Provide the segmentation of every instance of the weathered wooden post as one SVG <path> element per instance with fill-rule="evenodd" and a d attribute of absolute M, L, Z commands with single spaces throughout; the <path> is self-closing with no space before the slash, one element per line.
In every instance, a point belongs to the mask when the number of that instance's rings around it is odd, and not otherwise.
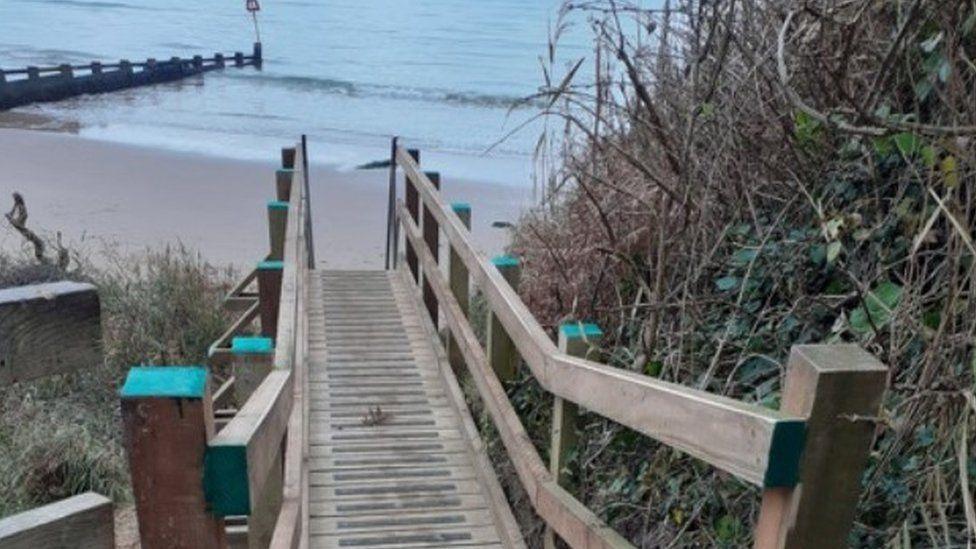
<path fill-rule="evenodd" d="M 35 80 L 40 78 L 39 68 L 35 66 L 27 66 L 27 75 L 29 80 Z"/>
<path fill-rule="evenodd" d="M 419 207 L 419 198 L 418 191 L 413 181 L 411 181 L 410 177 L 405 175 L 404 179 L 405 189 L 405 205 L 412 220 L 419 226 L 420 222 Z M 418 258 L 411 242 L 408 239 L 405 243 L 405 254 L 408 267 L 415 281 L 420 282 Z M 408 153 L 419 166 L 420 161 L 420 151 L 417 149 L 408 149 Z"/>
<path fill-rule="evenodd" d="M 148 58 L 145 65 L 145 71 L 152 73 L 157 69 L 157 60 L 154 58 Z"/>
<path fill-rule="evenodd" d="M 122 74 L 128 78 L 132 78 L 131 77 L 133 73 L 133 69 L 132 65 L 130 61 L 126 59 L 122 59 L 119 63 L 119 69 Z"/>
<path fill-rule="evenodd" d="M 257 276 L 259 300 L 259 310 L 261 322 L 261 336 L 276 339 L 282 279 L 284 266 L 282 260 L 267 260 L 259 263 L 257 267 Z"/>
<path fill-rule="evenodd" d="M 550 460 L 550 471 L 560 486 L 568 488 L 572 473 L 566 466 L 578 447 L 579 410 L 577 405 L 554 395 L 551 425 Z M 570 322 L 560 326 L 558 336 L 558 346 L 560 351 L 575 357 L 588 358 L 589 353 L 602 339 L 603 333 L 597 325 L 590 323 Z M 548 526 L 545 532 L 544 545 L 548 549 L 555 548 L 555 532 Z"/>
<path fill-rule="evenodd" d="M 278 201 L 288 202 L 290 201 L 291 189 L 294 173 L 294 169 L 282 168 L 277 170 L 276 171 L 276 196 Z"/>
<path fill-rule="evenodd" d="M 243 67 L 244 65 L 244 56 L 242 52 L 235 52 L 234 56 L 235 66 L 238 67 Z"/>
<path fill-rule="evenodd" d="M 195 72 L 202 72 L 204 68 L 204 64 L 202 55 L 195 55 L 192 61 L 193 67 Z"/>
<path fill-rule="evenodd" d="M 96 61 L 91 63 L 90 70 L 92 75 L 102 75 L 103 71 L 102 63 Z"/>
<path fill-rule="evenodd" d="M 174 56 L 170 58 L 170 63 L 178 74 L 183 75 L 184 71 L 183 60 L 179 57 Z"/>
<path fill-rule="evenodd" d="M 487 323 L 487 348 L 489 361 L 494 371 L 500 380 L 507 381 L 514 379 L 520 358 L 517 349 L 501 323 L 489 307 Z M 499 271 L 512 288 L 517 291 L 520 280 L 521 266 L 519 259 L 512 256 L 504 255 L 493 258 L 491 262 Z"/>
<path fill-rule="evenodd" d="M 422 230 L 424 241 L 435 262 L 439 264 L 439 224 L 428 206 L 423 205 L 423 221 Z M 425 274 L 422 289 L 423 301 L 436 331 L 439 321 L 438 302 L 431 286 Z M 436 190 L 440 190 L 441 182 L 439 172 L 424 172 Z"/>
<path fill-rule="evenodd" d="M 60 64 L 59 67 L 59 75 L 63 78 L 67 80 L 73 79 L 74 75 L 73 71 L 73 67 L 69 64 Z"/>
<path fill-rule="evenodd" d="M 469 317 L 469 272 L 453 245 L 449 247 L 449 282 L 452 293 L 459 304 L 464 316 Z M 464 366 L 464 359 L 456 340 L 453 335 L 449 333 L 448 344 L 448 355 L 450 364 L 459 372 Z M 471 227 L 471 208 L 469 204 L 457 202 L 451 205 L 453 211 L 469 231 Z"/>
<path fill-rule="evenodd" d="M 1 69 L 0 70 L 0 85 L 5 84 L 6 82 L 6 76 L 5 72 Z"/>
<path fill-rule="evenodd" d="M 220 68 L 224 68 L 226 64 L 224 56 L 222 53 L 215 53 L 214 58 L 214 62 L 216 67 Z"/>
<path fill-rule="evenodd" d="M 271 337 L 241 336 L 233 338 L 231 347 L 235 402 L 239 408 L 250 396 L 272 369 L 274 353 L 274 344 Z"/>
<path fill-rule="evenodd" d="M 281 154 L 282 168 L 287 169 L 295 169 L 296 147 L 285 147 L 281 149 Z"/>
<path fill-rule="evenodd" d="M 121 392 L 121 411 L 142 547 L 146 549 L 181 547 L 218 548 L 227 547 L 223 520 L 209 513 L 206 507 L 202 480 L 204 460 L 207 443 L 214 433 L 212 408 L 207 370 L 200 367 L 135 367 L 130 370 Z"/>
<path fill-rule="evenodd" d="M 255 42 L 253 45 L 253 53 L 252 53 L 254 64 L 260 64 L 263 59 L 263 50 L 261 42 Z"/>
<path fill-rule="evenodd" d="M 274 260 L 283 260 L 284 256 L 284 249 L 289 203 L 278 200 L 273 201 L 269 201 L 267 206 L 268 212 L 268 220 L 270 247 L 270 252 L 269 259 Z"/>
<path fill-rule="evenodd" d="M 806 439 L 800 467 L 800 482 L 795 488 L 767 488 L 763 493 L 762 505 L 755 536 L 756 549 L 779 548 L 801 549 L 848 546 L 847 537 L 853 522 L 861 486 L 860 479 L 867 461 L 875 429 L 873 418 L 878 415 L 887 382 L 887 369 L 873 356 L 856 345 L 802 345 L 793 347 L 783 388 L 781 410 L 807 419 Z"/>

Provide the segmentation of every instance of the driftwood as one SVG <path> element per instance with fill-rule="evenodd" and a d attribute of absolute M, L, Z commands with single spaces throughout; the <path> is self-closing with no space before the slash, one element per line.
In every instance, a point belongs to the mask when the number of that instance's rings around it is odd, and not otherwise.
<path fill-rule="evenodd" d="M 38 262 L 46 265 L 52 263 L 45 254 L 46 244 L 42 238 L 26 226 L 28 214 L 24 198 L 20 193 L 14 191 L 13 196 L 14 204 L 12 210 L 4 216 L 14 229 L 18 231 L 34 248 L 34 255 Z M 58 268 L 63 269 L 67 268 L 70 259 L 68 250 L 62 244 L 62 233 L 57 232 L 56 241 L 57 255 L 56 264 Z"/>

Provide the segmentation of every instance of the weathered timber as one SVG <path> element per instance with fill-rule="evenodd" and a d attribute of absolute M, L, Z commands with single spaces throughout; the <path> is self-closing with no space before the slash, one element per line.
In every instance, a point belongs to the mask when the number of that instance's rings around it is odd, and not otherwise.
<path fill-rule="evenodd" d="M 273 338 L 277 337 L 279 313 L 284 265 L 283 261 L 277 260 L 266 260 L 257 265 L 257 278 L 261 332 L 262 336 Z"/>
<path fill-rule="evenodd" d="M 111 549 L 115 548 L 113 504 L 108 498 L 93 492 L 88 492 L 1 519 L 0 520 L 0 549 L 37 549 L 46 548 L 69 549 Z"/>
<path fill-rule="evenodd" d="M 429 208 L 422 205 L 422 227 L 425 243 L 428 249 L 433 255 L 435 262 L 439 262 L 440 258 L 439 233 L 439 228 L 436 220 L 433 215 L 429 212 Z M 423 301 L 428 313 L 434 325 L 437 326 L 438 322 L 438 309 L 436 297 L 434 296 L 433 292 L 426 283 L 422 283 L 422 291 Z M 425 174 L 436 189 L 440 190 L 441 182 L 440 174 L 437 172 L 426 172 Z"/>
<path fill-rule="evenodd" d="M 69 372 L 98 365 L 102 362 L 101 342 L 100 302 L 98 292 L 93 285 L 74 282 L 55 282 L 0 290 L 0 386 L 50 375 Z"/>
<path fill-rule="evenodd" d="M 520 361 L 519 353 L 514 343 L 495 313 L 489 308 L 487 312 L 486 324 L 487 328 L 487 345 L 489 360 L 498 377 L 503 381 L 510 381 L 515 379 Z M 521 267 L 519 259 L 512 256 L 505 255 L 493 258 L 491 262 L 498 270 L 509 286 L 516 291 L 520 282 L 521 272 Z"/>
<path fill-rule="evenodd" d="M 179 547 L 221 548 L 227 546 L 223 520 L 208 511 L 202 483 L 204 458 L 208 440 L 214 435 L 213 414 L 207 369 L 194 367 L 137 367 L 130 370 L 121 392 L 122 420 L 142 547 L 148 549 Z"/>
<path fill-rule="evenodd" d="M 449 255 L 449 282 L 452 293 L 465 315 L 469 315 L 469 273 L 467 268 L 452 246 L 448 246 L 450 250 Z M 452 367 L 459 371 L 463 368 L 463 357 L 454 338 L 453 334 L 449 332 L 448 339 L 448 356 Z M 468 230 L 471 226 L 471 206 L 466 203 L 452 203 L 451 208 Z"/>
<path fill-rule="evenodd" d="M 0 71 L 0 111 L 34 103 L 57 101 L 81 95 L 106 93 L 136 87 L 174 81 L 225 67 L 223 54 L 217 54 L 210 59 L 199 56 L 189 59 L 173 57 L 168 61 L 160 62 L 152 58 L 143 63 L 132 63 L 125 59 L 116 64 L 94 62 L 84 65 L 70 65 L 64 64 L 52 67 L 29 67 L 22 69 Z M 248 65 L 261 66 L 261 44 L 255 43 L 252 55 L 236 57 L 238 68 Z M 137 73 L 133 68 L 141 69 Z"/>

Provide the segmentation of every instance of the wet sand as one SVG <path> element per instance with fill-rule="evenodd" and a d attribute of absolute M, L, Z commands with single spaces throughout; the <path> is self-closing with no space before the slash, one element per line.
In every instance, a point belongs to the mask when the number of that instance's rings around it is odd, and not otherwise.
<path fill-rule="evenodd" d="M 69 247 L 96 251 L 106 244 L 132 254 L 147 248 L 182 242 L 216 265 L 249 266 L 267 253 L 268 242 L 265 203 L 273 197 L 278 151 L 269 151 L 267 161 L 242 161 L 88 140 L 71 134 L 17 129 L 0 129 L 0 211 L 9 211 L 14 190 L 24 195 L 30 216 L 28 226 L 48 237 L 60 231 Z M 316 252 L 319 268 L 383 268 L 388 185 L 388 170 L 342 172 L 328 165 L 311 166 L 311 198 Z M 530 191 L 472 181 L 452 180 L 449 173 L 442 173 L 442 186 L 447 200 L 469 202 L 473 209 L 473 232 L 475 244 L 489 256 L 503 250 L 507 240 L 507 231 L 490 227 L 494 221 L 515 221 L 530 201 Z M 0 250 L 9 251 L 22 248 L 22 238 L 0 217 Z"/>

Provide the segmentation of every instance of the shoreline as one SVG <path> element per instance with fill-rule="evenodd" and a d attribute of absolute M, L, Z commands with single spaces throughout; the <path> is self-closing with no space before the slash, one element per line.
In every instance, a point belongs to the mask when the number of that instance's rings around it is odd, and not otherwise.
<path fill-rule="evenodd" d="M 273 197 L 274 171 L 278 166 L 278 150 L 269 150 L 267 160 L 244 160 L 96 140 L 67 132 L 0 127 L 0 150 L 5 162 L 0 174 L 0 211 L 9 211 L 12 191 L 23 194 L 30 215 L 27 226 L 49 237 L 60 231 L 68 248 L 89 250 L 91 244 L 112 246 L 127 254 L 181 242 L 216 266 L 246 268 L 266 254 L 268 237 L 265 204 Z M 318 268 L 347 269 L 383 268 L 388 185 L 388 170 L 351 171 L 316 162 L 311 165 L 311 202 Z M 449 173 L 442 173 L 445 200 L 470 202 L 473 209 L 473 241 L 488 256 L 502 252 L 508 242 L 508 232 L 491 226 L 495 220 L 514 222 L 531 203 L 531 190 L 451 177 Z M 22 249 L 22 239 L 3 219 L 0 223 L 0 251 L 13 252 Z"/>

